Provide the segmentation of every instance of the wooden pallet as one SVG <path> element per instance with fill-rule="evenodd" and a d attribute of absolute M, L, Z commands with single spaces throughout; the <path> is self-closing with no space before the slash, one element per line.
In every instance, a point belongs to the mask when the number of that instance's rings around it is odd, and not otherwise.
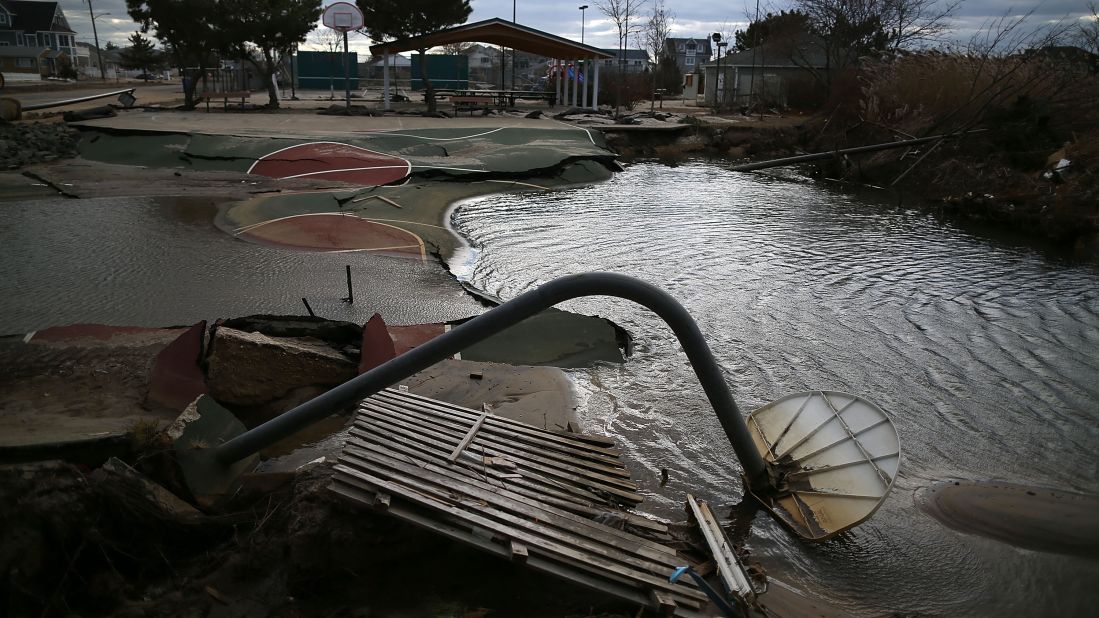
<path fill-rule="evenodd" d="M 442 535 L 561 578 L 670 614 L 697 615 L 708 602 L 692 581 L 668 582 L 668 576 L 675 568 L 689 563 L 666 544 L 635 533 L 630 528 L 658 535 L 667 531 L 663 525 L 620 509 L 642 500 L 619 457 L 620 453 L 606 438 L 548 430 L 404 392 L 385 390 L 363 402 L 334 474 L 332 489 L 343 496 Z"/>

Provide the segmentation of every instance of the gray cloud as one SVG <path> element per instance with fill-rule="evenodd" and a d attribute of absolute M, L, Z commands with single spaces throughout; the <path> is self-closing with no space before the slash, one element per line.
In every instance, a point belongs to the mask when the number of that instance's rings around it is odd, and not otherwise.
<path fill-rule="evenodd" d="M 558 0 L 516 0 L 517 19 L 522 24 L 558 35 L 579 40 L 581 27 L 581 13 L 577 7 L 587 3 L 585 34 L 585 42 L 600 47 L 613 47 L 618 44 L 615 28 L 596 7 L 594 0 L 577 0 L 565 5 Z M 678 36 L 704 36 L 716 30 L 728 34 L 745 24 L 747 15 L 754 12 L 755 1 L 749 0 L 665 0 L 665 6 L 676 15 L 672 30 Z M 1018 15 L 1035 8 L 1031 22 L 1035 24 L 1065 18 L 1075 19 L 1083 15 L 1083 0 L 1048 0 L 1042 3 L 1030 2 L 1009 3 L 1002 0 L 964 0 L 955 15 L 953 39 L 964 40 L 988 21 L 1001 17 L 1009 7 Z M 109 16 L 98 18 L 96 22 L 101 45 L 110 40 L 117 45 L 125 45 L 127 38 L 140 27 L 129 18 L 124 0 L 92 0 L 96 15 L 109 12 Z M 87 0 L 60 0 L 63 9 L 80 41 L 92 42 L 92 36 Z M 511 20 L 513 3 L 508 0 L 473 0 L 471 22 L 496 17 Z M 763 11 L 776 11 L 789 8 L 794 4 L 789 0 L 765 0 L 760 4 Z M 369 42 L 364 37 L 355 37 L 352 46 L 364 52 Z M 639 23 L 644 20 L 650 9 L 648 3 L 642 9 Z"/>

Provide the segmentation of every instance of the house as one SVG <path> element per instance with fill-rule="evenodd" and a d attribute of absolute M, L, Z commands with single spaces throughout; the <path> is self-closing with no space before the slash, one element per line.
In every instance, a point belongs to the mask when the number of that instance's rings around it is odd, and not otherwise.
<path fill-rule="evenodd" d="M 97 49 L 91 43 L 77 42 L 74 63 L 78 70 L 86 77 L 99 78 L 101 74 L 100 67 L 101 63 L 104 69 L 103 74 L 108 78 L 114 78 L 120 75 L 122 69 L 120 49 Z"/>
<path fill-rule="evenodd" d="M 665 53 L 673 57 L 681 73 L 685 74 L 699 71 L 702 65 L 709 61 L 713 54 L 710 39 L 706 36 L 694 38 L 678 38 L 670 37 L 665 39 Z"/>
<path fill-rule="evenodd" d="M 412 79 L 411 70 L 411 59 L 407 56 L 399 54 L 395 54 L 389 58 L 389 68 L 394 79 L 403 81 Z M 372 56 L 368 61 L 359 65 L 359 77 L 368 80 L 382 80 L 384 75 L 384 57 Z"/>
<path fill-rule="evenodd" d="M 20 0 L 0 0 L 0 45 L 34 47 L 42 47 L 58 52 L 63 52 L 69 59 L 76 56 L 75 32 L 70 28 L 59 2 Z"/>
<path fill-rule="evenodd" d="M 641 73 L 648 69 L 650 65 L 650 58 L 648 52 L 642 49 L 631 49 L 623 50 L 620 56 L 620 51 L 616 49 L 601 49 L 600 51 L 613 56 L 613 58 L 602 59 L 603 66 L 601 70 L 615 72 L 622 66 L 624 72 L 629 73 Z"/>
<path fill-rule="evenodd" d="M 46 55 L 48 50 L 43 47 L 35 47 L 4 45 L 0 47 L 0 71 L 3 75 L 5 81 L 37 81 L 48 74 L 48 65 Z"/>
<path fill-rule="evenodd" d="M 823 80 L 817 79 L 831 67 L 824 46 L 812 36 L 802 35 L 765 43 L 756 48 L 730 54 L 703 65 L 704 83 L 716 85 L 705 89 L 705 105 L 715 106 L 720 99 L 722 106 L 742 107 L 761 102 L 766 105 L 786 107 L 793 89 L 808 90 L 819 89 L 822 97 L 824 91 Z"/>

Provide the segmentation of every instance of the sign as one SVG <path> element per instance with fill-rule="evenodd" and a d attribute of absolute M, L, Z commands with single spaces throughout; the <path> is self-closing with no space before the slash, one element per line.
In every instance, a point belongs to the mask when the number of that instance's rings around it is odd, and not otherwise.
<path fill-rule="evenodd" d="M 327 27 L 342 32 L 346 32 L 361 29 L 364 25 L 364 18 L 362 12 L 356 5 L 346 2 L 337 2 L 326 7 L 322 15 L 322 24 Z"/>

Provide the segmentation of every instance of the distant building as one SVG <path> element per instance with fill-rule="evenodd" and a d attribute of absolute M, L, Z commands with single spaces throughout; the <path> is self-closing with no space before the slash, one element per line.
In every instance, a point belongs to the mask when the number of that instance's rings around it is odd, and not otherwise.
<path fill-rule="evenodd" d="M 398 80 L 410 80 L 412 76 L 411 73 L 411 60 L 409 57 L 399 54 L 390 55 L 389 62 L 389 66 L 391 79 Z M 359 64 L 359 77 L 364 79 L 373 80 L 384 80 L 384 57 L 372 56 L 369 60 L 363 63 Z"/>
<path fill-rule="evenodd" d="M 693 73 L 699 70 L 702 65 L 710 60 L 713 54 L 711 45 L 711 41 L 708 37 L 686 38 L 674 38 L 670 37 L 664 40 L 666 53 L 674 58 L 681 73 Z"/>
<path fill-rule="evenodd" d="M 829 71 L 829 63 L 825 49 L 820 40 L 807 35 L 763 43 L 756 48 L 729 54 L 704 66 L 705 82 L 715 87 L 705 89 L 705 105 L 715 105 L 718 101 L 718 91 L 723 105 L 741 106 L 757 103 L 786 107 L 791 88 L 822 88 L 813 78 L 814 73 L 820 74 Z"/>
<path fill-rule="evenodd" d="M 625 73 L 639 73 L 647 70 L 650 64 L 650 58 L 647 50 L 637 49 L 628 49 L 623 51 L 621 56 L 618 49 L 601 49 L 600 51 L 610 54 L 615 57 L 602 60 L 603 64 L 601 71 L 617 72 L 622 66 Z"/>

